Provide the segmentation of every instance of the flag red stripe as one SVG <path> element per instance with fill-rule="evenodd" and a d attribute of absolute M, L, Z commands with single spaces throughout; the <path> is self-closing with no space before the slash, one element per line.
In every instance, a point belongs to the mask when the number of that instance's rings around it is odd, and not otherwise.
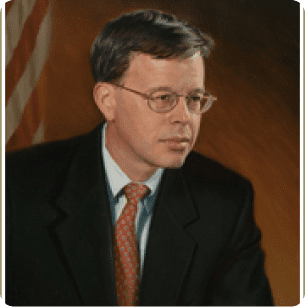
<path fill-rule="evenodd" d="M 12 0 L 5 3 L 5 15 L 7 16 L 9 11 L 14 3 L 15 1 L 16 0 Z"/>
<path fill-rule="evenodd" d="M 29 100 L 24 109 L 21 119 L 17 128 L 12 136 L 9 140 L 6 145 L 6 151 L 16 150 L 24 147 L 31 146 L 33 138 L 40 124 L 43 114 L 40 96 L 39 93 L 39 84 L 34 90 Z"/>
<path fill-rule="evenodd" d="M 14 134 L 9 140 L 6 144 L 6 152 L 14 151 L 22 148 L 30 146 L 31 145 L 23 145 L 27 142 L 25 142 L 26 139 L 25 132 L 24 130 L 20 130 L 19 133 L 14 133 Z"/>
<path fill-rule="evenodd" d="M 48 2 L 43 0 L 38 0 L 35 4 L 32 12 L 25 24 L 23 29 L 21 38 L 18 43 L 17 47 L 15 48 L 13 56 L 11 60 L 6 69 L 6 99 L 5 104 L 7 105 L 8 101 L 14 90 L 14 89 L 25 70 L 27 63 L 36 44 L 37 35 L 39 30 L 40 25 L 44 18 L 48 8 Z"/>

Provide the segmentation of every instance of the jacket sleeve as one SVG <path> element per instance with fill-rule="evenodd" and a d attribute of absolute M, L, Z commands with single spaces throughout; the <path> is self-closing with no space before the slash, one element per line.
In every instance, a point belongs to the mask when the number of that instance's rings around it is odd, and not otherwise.
<path fill-rule="evenodd" d="M 231 239 L 222 261 L 209 286 L 209 297 L 207 305 L 214 306 L 267 306 L 274 305 L 270 287 L 268 279 L 265 273 L 264 264 L 265 255 L 261 248 L 261 233 L 254 220 L 253 207 L 253 189 L 251 183 L 247 182 L 245 191 L 244 204 L 243 209 L 240 214 L 236 229 Z"/>

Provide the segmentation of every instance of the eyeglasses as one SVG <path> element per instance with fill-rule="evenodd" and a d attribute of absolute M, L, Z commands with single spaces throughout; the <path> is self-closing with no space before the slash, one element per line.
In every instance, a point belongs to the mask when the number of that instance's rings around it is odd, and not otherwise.
<path fill-rule="evenodd" d="M 217 97 L 211 95 L 211 94 L 199 89 L 191 92 L 186 96 L 178 94 L 166 88 L 159 88 L 153 91 L 149 94 L 142 93 L 132 89 L 125 87 L 121 85 L 113 84 L 117 87 L 124 89 L 139 95 L 146 99 L 150 108 L 154 111 L 160 113 L 165 113 L 171 111 L 178 103 L 178 97 L 185 97 L 187 101 L 187 105 L 190 112 L 193 113 L 198 114 L 206 112 L 211 106 L 214 101 L 217 100 Z"/>

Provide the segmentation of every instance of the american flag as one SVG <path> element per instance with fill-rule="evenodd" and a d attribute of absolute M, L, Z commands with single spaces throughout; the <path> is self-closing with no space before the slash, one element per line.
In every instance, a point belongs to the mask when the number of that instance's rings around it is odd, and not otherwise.
<path fill-rule="evenodd" d="M 5 40 L 6 46 L 5 53 L 5 89 L 6 129 L 5 133 L 6 151 L 9 151 L 29 146 L 33 144 L 43 142 L 44 138 L 44 105 L 43 100 L 46 83 L 46 76 L 43 71 L 48 56 L 51 36 L 51 12 L 49 0 L 12 0 L 5 4 Z"/>

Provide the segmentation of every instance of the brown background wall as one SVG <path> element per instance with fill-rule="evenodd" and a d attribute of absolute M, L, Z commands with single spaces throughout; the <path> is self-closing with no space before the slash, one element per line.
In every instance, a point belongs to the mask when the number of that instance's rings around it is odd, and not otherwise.
<path fill-rule="evenodd" d="M 296 305 L 299 301 L 299 3 L 291 0 L 259 0 L 253 1 L 241 0 L 227 1 L 223 0 L 205 1 L 185 0 L 181 1 L 147 0 L 124 1 L 114 0 L 52 0 L 53 34 L 49 60 L 44 70 L 45 82 L 46 141 L 62 139 L 89 131 L 102 120 L 92 98 L 93 79 L 90 72 L 89 61 L 89 52 L 92 41 L 106 21 L 124 12 L 141 8 L 156 8 L 178 15 L 212 35 L 216 39 L 217 47 L 207 63 L 206 88 L 219 98 L 211 110 L 204 115 L 200 134 L 195 150 L 217 160 L 252 180 L 256 194 L 255 211 L 258 224 L 262 230 L 262 245 L 266 252 L 266 268 L 274 295 L 276 305 Z"/>

